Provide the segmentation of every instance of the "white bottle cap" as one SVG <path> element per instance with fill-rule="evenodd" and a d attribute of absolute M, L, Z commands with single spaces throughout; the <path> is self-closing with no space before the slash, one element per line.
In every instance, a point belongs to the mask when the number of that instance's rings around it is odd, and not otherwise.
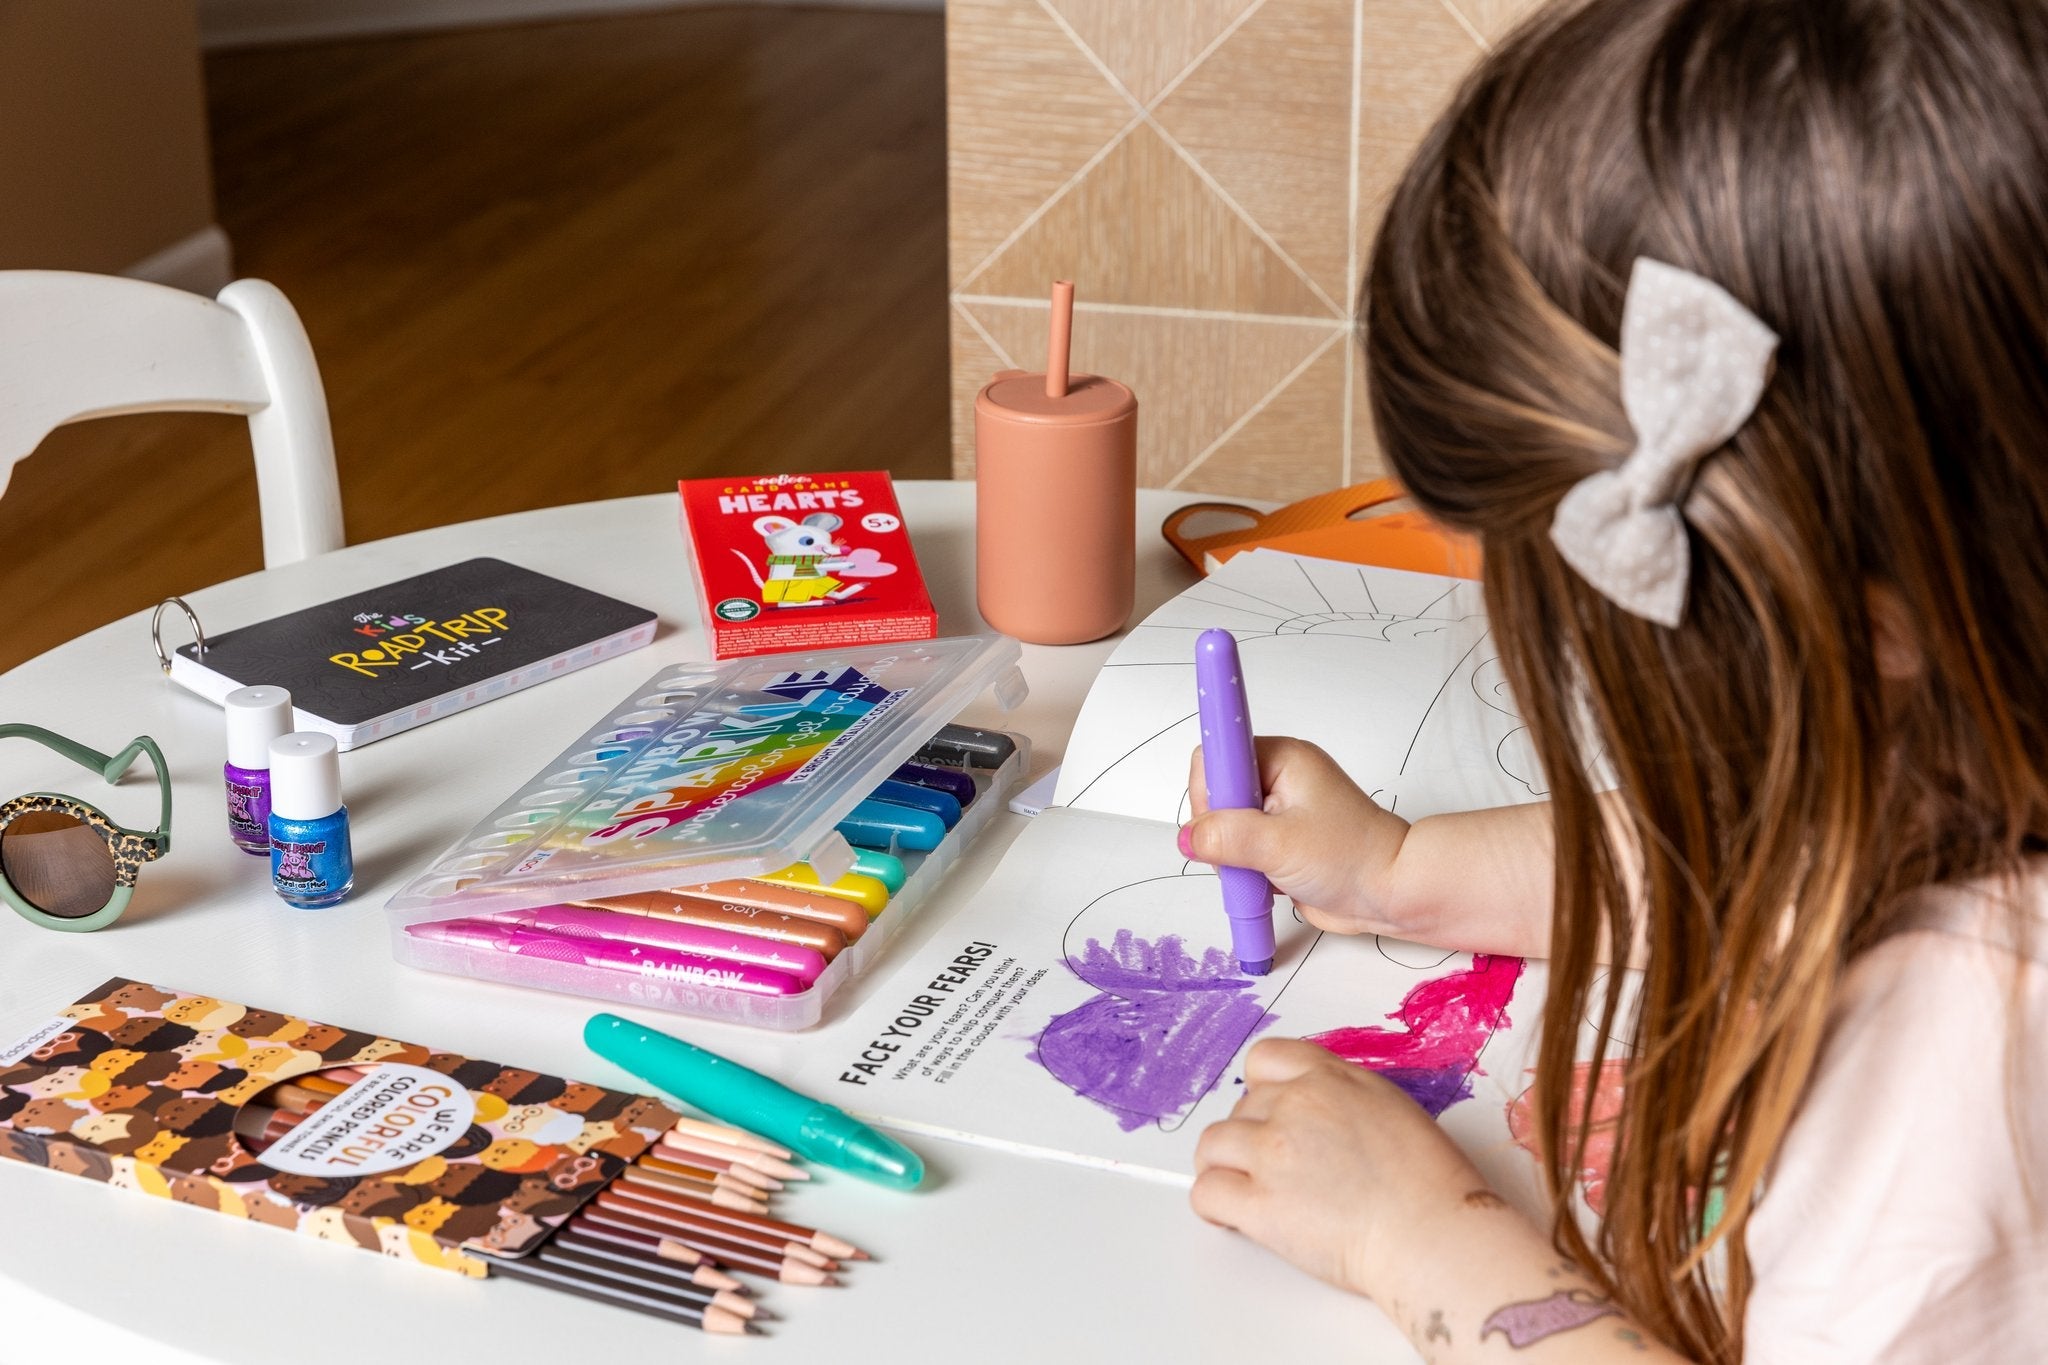
<path fill-rule="evenodd" d="M 342 805 L 337 743 L 332 736 L 317 732 L 296 732 L 271 741 L 268 756 L 271 778 L 271 806 L 273 814 L 292 820 L 318 820 L 334 814 Z"/>
<path fill-rule="evenodd" d="M 271 741 L 292 732 L 292 697 L 287 689 L 275 686 L 248 686 L 231 691 L 223 700 L 227 739 L 227 761 L 235 767 L 261 771 L 269 766 L 269 748 Z"/>

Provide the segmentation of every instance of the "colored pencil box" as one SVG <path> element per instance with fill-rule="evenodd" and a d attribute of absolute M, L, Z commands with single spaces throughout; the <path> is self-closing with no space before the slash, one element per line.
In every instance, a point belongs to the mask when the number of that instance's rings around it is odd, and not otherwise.
<path fill-rule="evenodd" d="M 658 1140 L 679 1114 L 653 1099 L 273 1012 L 115 977 L 0 1054 L 0 1157 L 125 1187 L 255 1222 L 479 1277 L 496 1258 L 526 1256 Z M 244 1109 L 262 1105 L 280 1084 L 339 1067 L 363 1073 L 282 1137 L 257 1149 Z"/>
<path fill-rule="evenodd" d="M 710 973 L 683 974 L 650 960 L 636 968 L 599 965 L 565 947 L 552 956 L 419 937 L 412 927 L 624 900 L 700 886 L 724 888 L 804 863 L 816 883 L 831 887 L 854 868 L 855 850 L 841 831 L 874 792 L 970 703 L 988 693 L 1006 710 L 1025 695 L 1016 641 L 992 634 L 677 666 L 647 679 L 389 901 L 394 957 L 411 966 L 778 1029 L 807 1028 L 820 1020 L 827 1002 L 877 956 L 1005 802 L 1028 768 L 1028 743 L 1004 735 L 1000 753 L 965 771 L 974 791 L 936 848 L 892 847 L 905 876 L 882 912 L 802 990 L 761 996 L 723 986 Z"/>

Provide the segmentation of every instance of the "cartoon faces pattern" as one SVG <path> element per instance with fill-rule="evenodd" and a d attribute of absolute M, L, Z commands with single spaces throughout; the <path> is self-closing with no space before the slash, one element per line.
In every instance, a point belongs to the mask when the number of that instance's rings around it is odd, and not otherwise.
<path fill-rule="evenodd" d="M 678 1116 L 655 1100 L 226 1002 L 117 979 L 61 1013 L 74 1023 L 11 1067 L 0 1069 L 0 1156 L 479 1277 L 485 1267 L 458 1247 L 516 1254 L 528 1249 L 647 1149 Z M 441 1072 L 471 1092 L 477 1115 L 469 1131 L 440 1153 L 398 1171 L 367 1177 L 310 1177 L 271 1169 L 234 1132 L 237 1110 L 278 1083 L 331 1066 L 370 1066 L 398 1061 Z"/>

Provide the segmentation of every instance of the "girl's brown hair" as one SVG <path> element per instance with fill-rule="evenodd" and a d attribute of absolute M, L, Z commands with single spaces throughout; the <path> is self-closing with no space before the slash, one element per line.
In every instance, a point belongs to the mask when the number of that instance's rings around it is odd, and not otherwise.
<path fill-rule="evenodd" d="M 1601 1230 L 1591 1245 L 1566 1210 L 1596 1087 L 1571 1101 L 1575 1036 L 1554 1028 L 1543 1039 L 1536 1090 L 1558 1242 L 1661 1339 L 1705 1359 L 1737 1360 L 1750 1277 L 1743 1228 L 1813 1068 L 1844 964 L 1887 931 L 1887 908 L 1905 888 L 1969 875 L 2014 872 L 2048 819 L 2048 7 L 2033 0 L 1582 0 L 1545 12 L 1483 62 L 1417 154 L 1380 230 L 1366 291 L 1367 359 L 1375 423 L 1390 465 L 1422 506 L 1482 538 L 1488 602 L 1508 675 L 1552 784 L 1558 854 L 1548 1018 L 1596 1018 L 1632 1052 Z M 1626 282 L 1639 255 L 1684 267 L 1725 287 L 1781 336 L 1774 374 L 1752 419 L 1699 469 L 1685 504 L 1693 558 L 1685 619 L 1669 631 L 1621 611 L 1576 577 L 1548 539 L 1554 508 L 1574 483 L 1630 451 L 1615 350 Z M 1922 670 L 1911 683 L 1881 685 L 1872 595 L 1908 630 Z M 1641 942 L 1646 973 L 1628 1020 L 1602 956 Z M 1604 756 L 1618 777 L 1623 818 L 1607 820 L 1587 771 Z M 1704 1260 L 1718 1242 L 1728 1255 L 1719 1285 Z"/>

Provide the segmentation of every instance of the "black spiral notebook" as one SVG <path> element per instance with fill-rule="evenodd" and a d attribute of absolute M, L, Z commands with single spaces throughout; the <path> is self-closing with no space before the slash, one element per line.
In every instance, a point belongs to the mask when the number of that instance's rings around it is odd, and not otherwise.
<path fill-rule="evenodd" d="M 478 558 L 208 637 L 203 652 L 190 643 L 170 655 L 173 680 L 216 703 L 241 686 L 274 685 L 290 689 L 298 728 L 329 733 L 345 751 L 648 644 L 656 633 L 656 613 L 500 560 Z"/>

